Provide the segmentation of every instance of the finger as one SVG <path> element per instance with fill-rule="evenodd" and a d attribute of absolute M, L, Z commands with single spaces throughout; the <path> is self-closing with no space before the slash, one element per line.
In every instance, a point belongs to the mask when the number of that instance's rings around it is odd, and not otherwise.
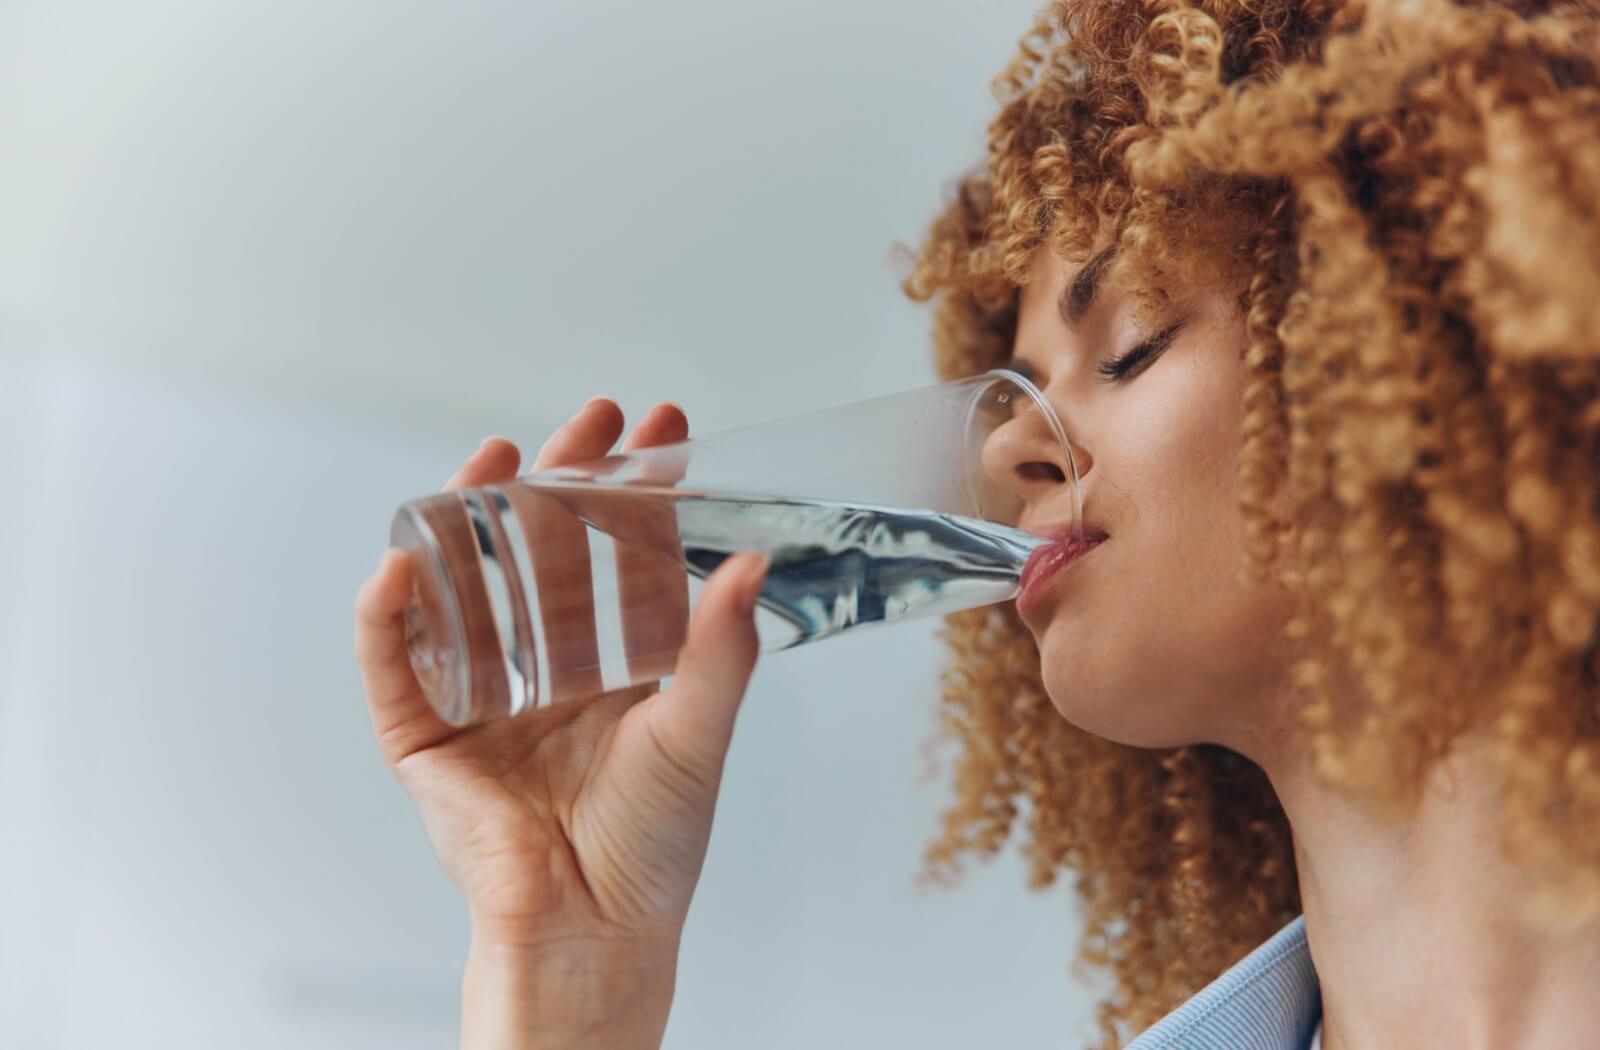
<path fill-rule="evenodd" d="M 606 454 L 604 450 L 586 449 L 589 458 L 568 461 L 581 465 L 585 474 L 597 479 L 622 480 L 629 484 L 652 483 L 670 485 L 682 478 L 686 458 L 684 454 L 673 454 L 659 447 L 679 444 L 688 437 L 688 422 L 682 409 L 672 402 L 660 402 L 652 408 L 628 436 L 616 454 Z"/>
<path fill-rule="evenodd" d="M 443 486 L 443 491 L 453 491 L 514 477 L 520 464 L 521 452 L 514 443 L 504 437 L 492 436 L 487 438 Z"/>
<path fill-rule="evenodd" d="M 356 633 L 355 648 L 373 726 L 385 759 L 393 763 L 456 732 L 432 710 L 411 665 L 406 644 L 405 608 L 411 601 L 415 568 L 405 552 L 388 547 L 377 570 L 359 589 L 355 606 Z M 473 488 L 515 475 L 521 458 L 516 444 L 501 436 L 487 438 L 444 485 L 445 492 Z"/>
<path fill-rule="evenodd" d="M 672 673 L 679 652 L 684 643 L 690 612 L 688 581 L 677 524 L 676 501 L 668 496 L 636 493 L 618 507 L 628 515 L 627 530 L 618 529 L 615 556 L 625 655 L 631 681 L 652 681 Z M 682 409 L 668 401 L 655 405 L 625 442 L 624 452 L 686 440 L 688 424 Z M 649 472 L 651 480 L 666 487 L 682 478 L 682 465 L 662 462 Z"/>
<path fill-rule="evenodd" d="M 549 695 L 536 698 L 537 704 L 544 705 L 596 694 L 602 691 L 588 529 L 562 496 L 524 484 L 509 484 L 501 489 L 523 531 L 525 547 L 531 560 L 548 676 Z"/>
<path fill-rule="evenodd" d="M 720 773 L 738 711 L 759 652 L 759 639 L 754 620 L 753 603 L 769 568 L 768 558 L 754 552 L 743 552 L 725 561 L 710 577 L 695 606 L 670 688 L 640 703 L 641 715 L 649 724 L 650 736 L 670 760 L 715 784 Z"/>
<path fill-rule="evenodd" d="M 434 713 L 422 693 L 407 656 L 404 610 L 411 596 L 412 567 L 405 553 L 395 548 L 387 548 L 376 572 L 362 584 L 355 601 L 355 653 L 374 731 L 385 760 L 391 765 L 454 732 Z"/>
<path fill-rule="evenodd" d="M 604 456 L 622 433 L 624 419 L 620 407 L 608 398 L 598 397 L 589 401 L 570 419 L 553 433 L 536 455 L 534 469 L 565 465 Z"/>
<path fill-rule="evenodd" d="M 535 700 L 540 706 L 593 695 L 603 691 L 587 526 L 562 497 L 524 485 L 506 485 L 503 492 L 521 526 L 532 566 L 550 693 Z M 620 434 L 624 423 L 620 407 L 604 397 L 592 399 L 546 441 L 536 456 L 535 470 L 603 457 Z"/>
<path fill-rule="evenodd" d="M 654 406 L 628 436 L 622 447 L 623 453 L 641 448 L 674 443 L 686 440 L 688 435 L 688 421 L 682 408 L 672 402 L 661 402 Z"/>

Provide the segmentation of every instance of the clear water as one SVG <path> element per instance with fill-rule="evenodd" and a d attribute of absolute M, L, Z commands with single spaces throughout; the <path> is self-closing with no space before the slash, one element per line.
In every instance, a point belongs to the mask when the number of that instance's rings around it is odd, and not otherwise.
<path fill-rule="evenodd" d="M 447 680 L 461 668 L 503 667 L 511 714 L 530 704 L 544 704 L 671 675 L 703 583 L 727 557 L 745 549 L 766 553 L 772 560 L 755 612 L 762 651 L 782 650 L 864 626 L 945 614 L 1013 599 L 1028 555 L 1045 541 L 1019 529 L 987 521 L 905 508 L 688 490 L 670 487 L 526 478 L 430 498 L 438 564 L 453 582 L 432 591 L 472 596 L 466 651 L 448 643 L 438 600 L 421 595 L 408 616 L 413 667 L 437 672 L 433 697 L 448 693 Z M 462 521 L 452 532 L 440 523 Z"/>
<path fill-rule="evenodd" d="M 763 649 L 782 649 L 833 635 L 861 625 L 943 614 L 1008 600 L 1017 594 L 1022 565 L 1041 540 L 1021 530 L 981 520 L 898 508 L 698 493 L 677 500 L 676 518 L 686 570 L 697 579 L 704 579 L 730 554 L 749 548 L 767 553 L 773 561 L 756 607 Z"/>

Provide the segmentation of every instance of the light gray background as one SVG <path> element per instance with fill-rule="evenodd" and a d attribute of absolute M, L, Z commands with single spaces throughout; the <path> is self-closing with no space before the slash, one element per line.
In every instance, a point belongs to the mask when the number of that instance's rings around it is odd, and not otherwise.
<path fill-rule="evenodd" d="M 634 417 L 659 398 L 679 400 L 698 433 L 929 383 L 926 310 L 901 299 L 891 245 L 916 240 L 958 172 L 981 157 L 990 83 L 1030 21 L 1029 3 L 906 0 L 452 3 L 14 0 L 0 6 L 0 915 L 0 1046 L 51 1048 L 417 1048 L 454 1046 L 466 915 L 371 742 L 350 647 L 352 596 L 381 553 L 394 505 L 435 489 L 486 434 L 504 433 L 530 453 L 585 397 L 605 392 Z M 928 623 L 860 633 L 762 660 L 739 722 L 706 868 L 687 932 L 667 1047 L 1068 1047 L 1087 1041 L 1088 989 L 1068 974 L 1079 922 L 1068 887 L 1032 895 L 1010 851 L 955 891 L 918 895 L 911 882 L 949 786 L 923 778 L 941 655 Z"/>

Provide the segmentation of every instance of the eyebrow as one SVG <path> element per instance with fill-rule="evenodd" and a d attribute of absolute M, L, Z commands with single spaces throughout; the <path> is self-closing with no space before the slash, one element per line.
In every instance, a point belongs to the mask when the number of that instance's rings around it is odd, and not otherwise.
<path fill-rule="evenodd" d="M 1057 301 L 1058 311 L 1064 322 L 1070 327 L 1075 327 L 1093 304 L 1098 294 L 1100 277 L 1115 255 L 1116 248 L 1114 246 L 1103 250 L 1090 259 L 1079 271 Z"/>

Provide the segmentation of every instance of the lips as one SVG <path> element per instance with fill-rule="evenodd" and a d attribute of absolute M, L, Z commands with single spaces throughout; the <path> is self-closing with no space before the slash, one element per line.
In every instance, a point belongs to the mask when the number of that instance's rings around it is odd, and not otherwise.
<path fill-rule="evenodd" d="M 1051 541 L 1032 551 L 1020 575 L 1020 590 L 1016 601 L 1019 614 L 1025 615 L 1037 606 L 1049 581 L 1079 557 L 1096 547 L 1108 537 L 1104 530 L 1086 529 L 1084 539 L 1074 539 L 1071 534 L 1071 524 L 1032 527 L 1026 530 Z"/>

